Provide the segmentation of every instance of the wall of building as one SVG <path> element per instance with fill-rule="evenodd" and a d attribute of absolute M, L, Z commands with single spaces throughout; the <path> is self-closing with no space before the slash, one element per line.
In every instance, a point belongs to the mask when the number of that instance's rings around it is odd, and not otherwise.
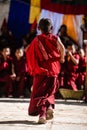
<path fill-rule="evenodd" d="M 1 2 L 0 0 L 0 28 L 2 24 L 4 18 L 6 17 L 7 20 L 8 18 L 9 11 L 10 1 L 9 0 L 5 2 Z"/>

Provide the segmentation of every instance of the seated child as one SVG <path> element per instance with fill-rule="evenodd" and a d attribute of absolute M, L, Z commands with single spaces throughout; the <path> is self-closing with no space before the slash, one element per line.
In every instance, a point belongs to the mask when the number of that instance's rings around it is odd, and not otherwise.
<path fill-rule="evenodd" d="M 24 50 L 23 52 L 22 48 L 17 48 L 15 51 L 14 58 L 13 62 L 14 68 L 15 77 L 13 78 L 14 80 L 14 88 L 17 88 L 15 90 L 16 92 L 15 93 L 16 95 L 14 96 L 17 96 L 21 98 L 25 97 L 24 96 L 24 90 L 26 78 L 25 73 L 26 75 L 26 60 L 24 56 Z"/>
<path fill-rule="evenodd" d="M 78 90 L 77 87 L 76 82 L 75 84 L 77 77 L 77 73 L 79 61 L 79 56 L 76 52 L 75 45 L 70 42 L 72 41 L 69 41 L 67 47 L 67 53 L 66 53 L 64 66 L 65 68 L 64 73 L 65 71 L 64 76 L 64 85 L 67 89 L 68 88 L 75 90 L 75 91 Z"/>
<path fill-rule="evenodd" d="M 13 97 L 12 94 L 13 90 L 12 83 L 11 75 L 12 77 L 12 57 L 10 55 L 10 48 L 8 47 L 2 47 L 0 57 L 0 82 L 1 82 L 5 83 L 3 85 L 3 91 L 2 96 L 5 97 Z"/>

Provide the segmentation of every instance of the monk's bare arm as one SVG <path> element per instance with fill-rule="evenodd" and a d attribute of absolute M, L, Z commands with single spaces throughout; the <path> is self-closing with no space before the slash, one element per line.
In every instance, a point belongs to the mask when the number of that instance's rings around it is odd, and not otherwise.
<path fill-rule="evenodd" d="M 63 63 L 64 63 L 65 59 L 65 48 L 59 37 L 58 38 L 57 43 L 59 47 L 60 51 L 60 62 Z"/>

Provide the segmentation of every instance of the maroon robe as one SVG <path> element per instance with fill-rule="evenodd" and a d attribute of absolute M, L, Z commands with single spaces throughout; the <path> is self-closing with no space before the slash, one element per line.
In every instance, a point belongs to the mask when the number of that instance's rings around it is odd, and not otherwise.
<path fill-rule="evenodd" d="M 60 58 L 60 54 L 58 50 L 57 43 L 57 37 L 51 34 L 47 34 L 47 35 L 42 34 L 38 36 L 32 41 L 32 42 L 26 52 L 26 54 L 28 66 L 29 73 L 34 76 L 33 85 L 33 90 L 31 96 L 30 104 L 29 106 L 28 113 L 31 115 L 36 115 L 40 114 L 41 110 L 41 109 L 44 105 L 44 112 L 50 104 L 51 105 L 54 107 L 54 95 L 56 91 L 57 87 L 57 77 L 60 72 L 60 64 L 59 60 Z"/>
<path fill-rule="evenodd" d="M 9 56 L 8 56 L 6 61 L 3 56 L 4 55 L 0 55 L 0 82 L 3 82 L 4 84 L 3 88 L 3 92 L 2 95 L 5 96 L 11 96 L 13 91 L 12 81 L 11 77 L 12 73 L 12 58 Z"/>
<path fill-rule="evenodd" d="M 68 60 L 68 56 L 66 56 L 65 59 L 64 68 L 65 66 L 64 73 L 64 86 L 67 88 L 74 89 L 72 90 L 77 90 L 76 80 L 78 75 L 77 71 L 78 69 L 78 65 L 75 65 L 71 59 Z M 77 54 L 73 54 L 74 57 L 79 60 L 79 55 Z"/>
<path fill-rule="evenodd" d="M 78 75 L 77 81 L 78 85 L 78 88 L 81 89 L 81 84 L 84 88 L 85 84 L 85 80 L 86 74 L 86 57 L 84 56 L 85 57 L 81 57 L 79 61 Z"/>
<path fill-rule="evenodd" d="M 24 56 L 19 59 L 21 60 L 18 60 L 15 56 L 13 61 L 14 67 L 14 69 L 16 76 L 14 83 L 14 88 L 15 88 L 17 89 L 14 89 L 15 93 L 14 91 L 14 96 L 20 96 L 24 96 L 24 92 L 26 77 L 26 71 L 27 73 L 26 68 L 26 59 Z M 18 78 L 16 77 L 20 77 L 19 81 L 15 80 Z M 15 86 L 16 86 L 17 87 L 15 87 Z M 15 95 L 15 94 L 16 94 L 17 95 Z"/>

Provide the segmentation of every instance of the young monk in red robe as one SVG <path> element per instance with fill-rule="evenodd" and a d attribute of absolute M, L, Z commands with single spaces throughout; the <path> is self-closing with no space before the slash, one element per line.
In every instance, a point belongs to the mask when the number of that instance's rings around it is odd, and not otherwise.
<path fill-rule="evenodd" d="M 79 61 L 79 57 L 78 53 L 76 53 L 75 45 L 71 43 L 71 41 L 66 42 L 68 43 L 67 48 L 67 53 L 65 57 L 65 61 L 64 66 L 65 67 L 64 74 L 64 86 L 67 88 L 71 89 L 75 91 L 78 90 L 76 83 L 76 81 L 78 74 L 77 72 L 78 68 Z"/>
<path fill-rule="evenodd" d="M 78 89 L 84 89 L 85 85 L 86 69 L 86 56 L 84 51 L 85 50 L 81 48 L 79 51 L 80 60 L 79 60 L 78 73 L 77 84 L 78 82 Z"/>
<path fill-rule="evenodd" d="M 24 96 L 25 85 L 26 79 L 26 72 L 27 74 L 26 67 L 26 59 L 24 55 L 24 50 L 23 52 L 22 48 L 17 48 L 15 51 L 15 55 L 13 61 L 13 65 L 15 77 L 13 79 L 14 83 L 13 81 L 14 85 L 14 96 L 19 96 L 17 97 L 23 98 Z"/>
<path fill-rule="evenodd" d="M 64 62 L 64 58 L 65 50 L 63 45 L 57 36 L 56 36 L 51 33 L 52 29 L 52 25 L 50 19 L 44 18 L 42 18 L 39 23 L 39 25 L 38 27 L 41 32 L 42 33 L 34 38 L 34 39 L 26 50 L 26 56 L 28 65 L 29 73 L 34 77 L 33 81 L 33 85 L 31 97 L 30 103 L 28 111 L 28 114 L 31 115 L 36 116 L 34 115 L 39 115 L 39 119 L 38 123 L 42 124 L 46 123 L 46 119 L 52 119 L 53 117 L 54 99 L 54 95 L 57 89 L 57 77 L 60 71 L 60 62 Z"/>
<path fill-rule="evenodd" d="M 2 97 L 10 97 L 8 98 L 13 97 L 12 92 L 13 94 L 13 89 L 11 76 L 13 75 L 12 72 L 12 57 L 10 55 L 10 48 L 6 46 L 7 47 L 2 47 L 0 57 L 0 82 L 3 83 L 3 90 Z"/>

